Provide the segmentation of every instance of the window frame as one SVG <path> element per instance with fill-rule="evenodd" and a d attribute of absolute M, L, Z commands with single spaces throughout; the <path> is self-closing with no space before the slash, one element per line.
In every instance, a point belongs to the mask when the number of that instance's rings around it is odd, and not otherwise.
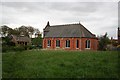
<path fill-rule="evenodd" d="M 56 48 L 60 48 L 60 40 L 56 40 Z M 57 43 L 58 43 L 58 44 L 57 45 Z"/>
<path fill-rule="evenodd" d="M 65 42 L 65 46 L 66 48 L 70 48 L 70 40 L 66 40 Z"/>
<path fill-rule="evenodd" d="M 90 40 L 86 40 L 85 43 L 85 47 L 86 49 L 90 49 L 91 44 Z"/>
<path fill-rule="evenodd" d="M 77 38 L 76 43 L 76 47 L 78 50 L 79 46 L 79 40 Z"/>
<path fill-rule="evenodd" d="M 47 40 L 47 47 L 51 47 L 51 40 Z"/>

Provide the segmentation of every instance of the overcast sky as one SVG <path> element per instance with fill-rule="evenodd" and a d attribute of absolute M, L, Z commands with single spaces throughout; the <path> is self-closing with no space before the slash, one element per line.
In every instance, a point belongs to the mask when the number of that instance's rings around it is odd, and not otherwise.
<path fill-rule="evenodd" d="M 64 2 L 63 0 L 58 2 L 53 1 L 51 2 L 44 1 L 38 2 L 37 2 L 30 0 L 30 2 L 25 2 L 21 0 L 21 2 L 14 1 L 9 2 L 6 0 L 1 2 L 0 4 L 2 9 L 0 13 L 2 13 L 2 17 L 1 15 L 0 17 L 2 20 L 2 24 L 0 24 L 1 25 L 7 25 L 12 28 L 14 28 L 22 26 L 22 25 L 29 26 L 29 25 L 39 29 L 42 33 L 43 31 L 43 29 L 46 25 L 48 20 L 50 23 L 50 25 L 57 25 L 66 24 L 79 23 L 79 22 L 82 24 L 89 30 L 94 34 L 99 35 L 103 35 L 107 32 L 109 37 L 117 38 L 118 17 L 118 4 L 117 0 L 116 2 L 80 2 L 76 0 L 75 1 L 71 0 L 69 1 L 71 2 Z"/>

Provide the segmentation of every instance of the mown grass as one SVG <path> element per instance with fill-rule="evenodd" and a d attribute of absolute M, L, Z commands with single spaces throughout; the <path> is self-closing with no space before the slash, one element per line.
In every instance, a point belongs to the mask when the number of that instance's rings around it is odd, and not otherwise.
<path fill-rule="evenodd" d="M 11 52 L 3 53 L 2 56 L 2 74 L 3 78 L 119 78 L 118 73 L 119 66 L 118 63 L 119 58 L 118 57 L 118 52 L 112 51 L 80 51 L 55 51 L 41 50 L 37 51 L 33 50 L 31 51 L 15 52 Z"/>

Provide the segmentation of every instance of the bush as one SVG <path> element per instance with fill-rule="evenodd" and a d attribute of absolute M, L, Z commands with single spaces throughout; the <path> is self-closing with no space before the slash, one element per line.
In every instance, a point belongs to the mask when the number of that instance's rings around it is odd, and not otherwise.
<path fill-rule="evenodd" d="M 4 45 L 6 46 L 2 46 L 2 52 L 13 51 L 21 51 L 25 50 L 25 47 L 21 46 L 12 46 Z"/>
<path fill-rule="evenodd" d="M 30 49 L 28 50 L 34 49 L 34 46 L 32 45 L 23 46 L 25 47 L 25 50 Z"/>
<path fill-rule="evenodd" d="M 117 48 L 118 51 L 120 51 L 120 45 L 118 45 Z"/>
<path fill-rule="evenodd" d="M 99 49 L 99 50 L 103 50 L 106 51 L 107 50 L 107 46 L 110 42 L 110 40 L 107 35 L 107 33 L 103 36 L 99 37 L 99 47 L 98 45 Z"/>
<path fill-rule="evenodd" d="M 29 46 L 29 50 L 33 49 L 33 46 Z"/>
<path fill-rule="evenodd" d="M 21 46 L 16 46 L 12 49 L 15 51 L 21 51 L 25 50 L 25 47 Z"/>
<path fill-rule="evenodd" d="M 2 46 L 2 52 L 5 52 L 9 49 L 8 46 Z"/>
<path fill-rule="evenodd" d="M 34 49 L 36 49 L 38 47 L 40 50 L 41 46 L 29 45 L 24 46 L 24 45 L 11 46 L 7 45 L 2 45 L 2 52 L 13 51 L 21 51 L 29 49 L 29 50 Z"/>

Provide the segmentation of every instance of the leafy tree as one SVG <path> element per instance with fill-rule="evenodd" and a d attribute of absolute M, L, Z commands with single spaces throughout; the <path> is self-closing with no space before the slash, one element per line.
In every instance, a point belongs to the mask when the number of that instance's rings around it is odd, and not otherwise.
<path fill-rule="evenodd" d="M 26 26 L 22 26 L 18 28 L 18 30 L 20 33 L 20 35 L 29 36 L 28 32 L 28 28 Z"/>
<path fill-rule="evenodd" d="M 29 26 L 27 27 L 28 29 L 28 31 L 29 37 L 33 38 L 32 37 L 32 36 L 35 30 L 33 27 Z"/>
<path fill-rule="evenodd" d="M 105 35 L 101 37 L 99 37 L 99 50 L 106 50 L 107 44 L 111 43 L 110 42 L 109 38 L 108 37 L 106 32 Z"/>
<path fill-rule="evenodd" d="M 28 27 L 28 32 L 31 32 L 33 34 L 35 30 L 32 26 L 28 26 L 27 29 Z"/>
<path fill-rule="evenodd" d="M 8 27 L 9 26 L 4 25 L 2 26 L 1 27 L 2 31 L 1 32 L 2 37 L 8 36 L 5 34 L 11 34 L 11 33 L 13 29 Z"/>
<path fill-rule="evenodd" d="M 7 36 L 6 37 L 2 37 L 2 45 L 15 46 L 15 45 L 16 44 L 11 41 L 11 37 Z"/>
<path fill-rule="evenodd" d="M 20 35 L 20 30 L 19 32 L 18 28 L 16 28 L 12 30 L 11 34 L 16 35 Z"/>
<path fill-rule="evenodd" d="M 8 35 L 12 35 L 11 34 L 15 35 L 19 35 L 30 36 L 31 35 L 32 37 L 33 33 L 37 33 L 37 34 L 41 32 L 37 29 L 31 26 L 24 26 L 24 25 L 20 27 L 14 29 L 7 27 L 9 26 L 4 25 L 2 26 L 1 27 L 1 33 L 0 34 L 4 37 Z"/>
<path fill-rule="evenodd" d="M 20 33 L 22 35 L 27 36 L 31 35 L 32 36 L 36 29 L 34 27 L 30 26 L 22 26 L 17 29 Z"/>
<path fill-rule="evenodd" d="M 42 35 L 40 34 L 37 38 L 33 38 L 32 40 L 32 44 L 38 46 L 38 47 L 42 47 Z"/>
<path fill-rule="evenodd" d="M 10 35 L 13 34 L 13 35 L 19 35 L 20 33 L 19 30 L 17 28 L 13 29 L 5 25 L 1 26 L 1 29 L 2 29 L 1 34 L 3 37 L 6 37 L 7 35 Z M 6 34 L 8 34 L 6 35 Z"/>

